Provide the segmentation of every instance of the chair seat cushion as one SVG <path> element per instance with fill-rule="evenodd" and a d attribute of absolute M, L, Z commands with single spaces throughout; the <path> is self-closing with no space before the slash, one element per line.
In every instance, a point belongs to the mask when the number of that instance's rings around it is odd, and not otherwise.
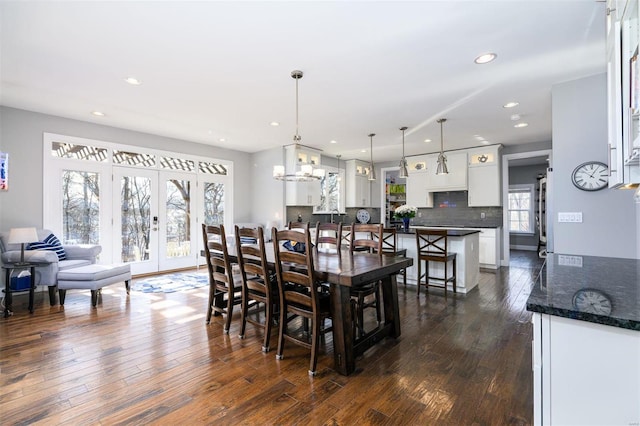
<path fill-rule="evenodd" d="M 59 271 L 91 265 L 91 263 L 89 260 L 85 260 L 81 259 L 74 260 L 66 259 L 68 260 L 59 261 L 58 264 Z"/>
<path fill-rule="evenodd" d="M 128 264 L 100 265 L 102 264 L 91 264 L 89 265 L 73 268 L 68 268 L 58 272 L 58 280 L 71 281 L 95 281 L 124 274 L 130 274 L 130 265 Z"/>

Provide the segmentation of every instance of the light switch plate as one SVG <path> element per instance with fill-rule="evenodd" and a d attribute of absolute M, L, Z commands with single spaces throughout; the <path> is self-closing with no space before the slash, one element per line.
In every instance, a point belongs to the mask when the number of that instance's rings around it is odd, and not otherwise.
<path fill-rule="evenodd" d="M 583 260 L 581 256 L 562 255 L 558 255 L 558 264 L 564 266 L 582 267 L 583 265 Z"/>
<path fill-rule="evenodd" d="M 558 222 L 561 223 L 583 223 L 582 212 L 559 212 L 558 215 Z"/>

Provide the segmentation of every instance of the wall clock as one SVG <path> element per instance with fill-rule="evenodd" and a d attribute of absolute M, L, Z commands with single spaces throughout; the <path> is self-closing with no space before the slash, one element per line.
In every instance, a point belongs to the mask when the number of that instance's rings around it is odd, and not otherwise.
<path fill-rule="evenodd" d="M 370 218 L 370 215 L 368 211 L 364 209 L 361 209 L 357 211 L 356 216 L 357 220 L 361 223 L 365 224 L 369 222 Z"/>
<path fill-rule="evenodd" d="M 607 316 L 611 314 L 612 308 L 612 304 L 610 298 L 603 292 L 599 290 L 586 288 L 586 289 L 577 290 L 573 297 L 573 305 L 575 309 L 581 312 Z"/>
<path fill-rule="evenodd" d="M 595 191 L 600 190 L 608 186 L 609 173 L 608 172 L 608 166 L 602 162 L 594 161 L 588 161 L 576 167 L 573 171 L 571 176 L 572 182 L 578 189 L 589 191 Z"/>

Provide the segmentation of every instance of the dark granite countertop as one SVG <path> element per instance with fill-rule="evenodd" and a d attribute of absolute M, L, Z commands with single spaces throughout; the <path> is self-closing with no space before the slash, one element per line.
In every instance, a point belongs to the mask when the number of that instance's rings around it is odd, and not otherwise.
<path fill-rule="evenodd" d="M 457 225 L 427 224 L 415 222 L 411 222 L 411 226 L 427 227 L 432 228 L 468 228 L 485 229 L 483 228 L 490 229 L 494 229 L 502 227 L 502 224 L 498 225 L 485 224 L 475 225 L 471 224 L 463 225 Z"/>
<path fill-rule="evenodd" d="M 399 235 L 415 235 L 415 230 L 411 228 L 427 229 L 431 228 L 436 229 L 447 229 L 447 237 L 462 237 L 478 233 L 481 231 L 469 229 L 468 230 L 464 229 L 449 229 L 445 227 L 414 226 L 411 226 L 408 232 L 403 231 L 405 230 L 398 230 L 397 233 Z"/>
<path fill-rule="evenodd" d="M 628 329 L 640 331 L 640 260 L 602 257 L 553 254 L 548 257 L 526 303 L 527 310 L 531 311 Z"/>

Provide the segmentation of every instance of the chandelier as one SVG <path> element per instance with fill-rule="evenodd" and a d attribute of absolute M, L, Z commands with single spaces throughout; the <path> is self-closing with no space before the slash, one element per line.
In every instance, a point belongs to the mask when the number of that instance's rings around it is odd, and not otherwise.
<path fill-rule="evenodd" d="M 325 171 L 322 169 L 314 168 L 312 164 L 302 164 L 294 170 L 286 170 L 286 167 L 282 165 L 274 165 L 273 170 L 273 177 L 278 180 L 284 181 L 301 182 L 308 182 L 322 179 L 325 175 Z M 298 91 L 298 82 L 303 76 L 303 72 L 299 70 L 295 70 L 291 72 L 291 76 L 296 82 L 296 131 L 293 140 L 296 145 L 300 143 L 301 137 L 298 130 L 299 124 Z"/>

